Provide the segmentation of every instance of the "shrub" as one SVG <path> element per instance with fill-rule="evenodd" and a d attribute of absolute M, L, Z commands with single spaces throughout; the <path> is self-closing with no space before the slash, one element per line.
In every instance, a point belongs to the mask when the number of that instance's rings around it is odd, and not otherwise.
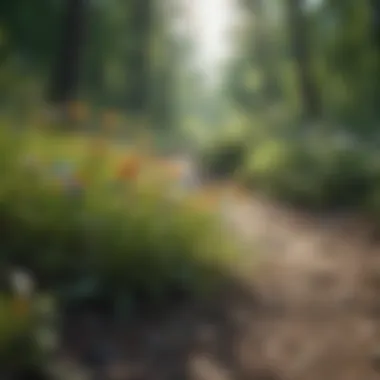
<path fill-rule="evenodd" d="M 372 196 L 379 172 L 374 165 L 375 161 L 372 152 L 359 146 L 341 146 L 335 141 L 331 139 L 320 140 L 302 139 L 289 141 L 272 139 L 264 141 L 251 151 L 247 157 L 245 165 L 240 172 L 241 179 L 250 186 L 263 191 L 279 199 L 299 206 L 315 208 L 347 208 L 363 210 Z"/>
<path fill-rule="evenodd" d="M 14 306 L 10 297 L 2 293 L 0 296 L 0 368 L 3 370 L 11 370 L 34 362 L 38 360 L 38 348 L 32 338 L 33 326 L 31 315 L 28 313 L 19 314 Z"/>
<path fill-rule="evenodd" d="M 218 225 L 211 214 L 194 209 L 186 200 L 179 202 L 167 199 L 168 188 L 140 184 L 135 175 L 118 177 L 120 163 L 109 153 L 102 152 L 96 159 L 91 152 L 78 149 L 65 156 L 56 144 L 61 146 L 62 140 L 54 136 L 40 136 L 31 143 L 31 136 L 27 134 L 14 143 L 15 133 L 4 131 L 1 143 L 13 150 L 7 159 L 4 153 L 0 153 L 1 172 L 3 179 L 0 185 L 0 221 L 3 227 L 0 238 L 2 259 L 31 269 L 36 275 L 41 286 L 56 290 L 70 283 L 80 283 L 87 279 L 91 279 L 112 294 L 142 292 L 155 299 L 165 296 L 173 287 L 185 288 L 191 295 L 206 291 L 226 268 L 224 258 L 228 261 L 230 250 L 223 242 Z M 33 160 L 25 161 L 26 154 L 32 154 Z M 71 144 L 75 146 L 75 138 Z"/>
<path fill-rule="evenodd" d="M 59 340 L 58 313 L 54 300 L 47 294 L 38 293 L 29 298 L 23 298 L 14 294 L 3 292 L 0 295 L 0 374 L 1 378 L 19 378 L 20 373 L 25 373 L 26 378 L 35 378 L 31 373 L 36 373 L 43 374 L 47 373 L 50 363 L 50 359 L 58 347 Z"/>
<path fill-rule="evenodd" d="M 209 178 L 224 179 L 235 175 L 236 171 L 243 165 L 247 149 L 246 142 L 239 135 L 238 137 L 228 138 L 224 138 L 212 143 L 205 147 L 199 158 L 200 164 L 204 171 L 205 175 Z"/>

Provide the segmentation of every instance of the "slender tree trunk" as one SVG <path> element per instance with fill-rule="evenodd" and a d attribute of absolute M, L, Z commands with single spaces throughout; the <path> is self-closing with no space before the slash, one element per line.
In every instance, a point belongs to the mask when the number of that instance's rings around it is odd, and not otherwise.
<path fill-rule="evenodd" d="M 322 109 L 320 95 L 313 76 L 311 68 L 311 58 L 309 49 L 308 28 L 303 12 L 302 7 L 303 0 L 287 0 L 287 13 L 292 52 L 297 65 L 298 78 L 302 103 L 302 111 L 304 119 L 309 120 L 314 120 L 320 118 Z"/>
<path fill-rule="evenodd" d="M 80 69 L 80 57 L 84 40 L 86 6 L 87 0 L 66 0 L 66 8 L 62 26 L 62 38 L 60 42 L 59 50 L 55 69 L 54 69 L 48 96 L 48 100 L 64 112 L 63 116 L 68 116 L 66 113 L 68 104 L 75 99 L 79 79 Z"/>
<path fill-rule="evenodd" d="M 130 57 L 128 64 L 129 77 L 134 80 L 129 80 L 127 84 L 129 91 L 129 95 L 126 103 L 126 107 L 135 114 L 139 116 L 143 115 L 147 112 L 148 106 L 148 101 L 149 89 L 148 85 L 150 65 L 149 48 L 152 26 L 152 0 L 128 0 L 132 14 L 131 20 L 129 24 L 129 29 L 131 36 L 135 35 L 139 42 L 138 47 L 131 49 L 129 53 Z"/>
<path fill-rule="evenodd" d="M 377 52 L 376 63 L 377 63 L 373 78 L 374 83 L 380 83 L 380 55 L 379 57 L 380 49 L 380 0 L 369 0 L 369 8 L 371 19 L 370 31 L 371 35 L 372 41 L 371 41 L 374 51 Z M 380 104 L 380 88 L 378 85 L 374 87 L 374 94 L 373 101 L 374 111 L 374 115 L 378 116 L 378 104 Z"/>
<path fill-rule="evenodd" d="M 378 0 L 370 0 L 370 4 L 372 16 L 372 26 L 374 41 L 376 45 L 377 49 L 379 49 L 380 51 L 380 1 Z"/>
<path fill-rule="evenodd" d="M 173 62 L 170 61 L 171 47 L 172 42 L 167 30 L 168 20 L 168 2 L 161 2 L 159 1 L 154 3 L 155 7 L 154 13 L 155 17 L 155 33 L 152 37 L 153 52 L 151 71 L 151 84 L 152 82 L 150 97 L 150 116 L 157 129 L 168 130 L 173 123 L 172 114 L 172 100 L 173 70 L 172 66 Z"/>

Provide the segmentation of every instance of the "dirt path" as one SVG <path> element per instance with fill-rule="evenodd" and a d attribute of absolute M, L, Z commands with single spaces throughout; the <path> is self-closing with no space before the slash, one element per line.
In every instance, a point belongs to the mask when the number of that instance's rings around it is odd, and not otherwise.
<path fill-rule="evenodd" d="M 379 329 L 380 307 L 380 247 L 372 241 L 371 230 L 361 223 L 350 217 L 314 217 L 302 214 L 240 192 L 238 196 L 232 196 L 231 205 L 226 213 L 231 225 L 251 247 L 244 263 L 246 278 L 259 293 L 266 310 L 261 318 L 251 321 L 252 331 L 261 330 L 260 339 L 261 345 L 259 354 L 266 366 L 275 369 L 278 379 L 329 379 L 333 380 L 362 379 L 379 379 L 380 375 L 373 368 L 373 356 L 380 341 Z M 257 348 L 257 342 L 251 341 L 245 347 Z M 241 343 L 250 339 L 248 331 Z M 259 256 L 252 265 L 252 255 Z M 251 379 L 256 379 L 253 371 Z"/>
<path fill-rule="evenodd" d="M 356 380 L 380 380 L 380 359 L 375 354 L 380 345 L 380 246 L 372 240 L 370 229 L 353 218 L 343 217 L 329 218 L 303 215 L 229 187 L 224 190 L 223 218 L 230 236 L 238 236 L 244 244 L 244 249 L 237 261 L 241 276 L 240 282 L 232 282 L 211 300 L 187 304 L 159 318 L 141 319 L 113 332 L 109 330 L 104 339 L 104 329 L 99 330 L 101 346 L 106 346 L 105 341 L 112 341 L 123 354 L 113 367 L 113 375 L 103 379 L 118 380 Z M 82 342 L 90 325 L 86 320 L 80 329 Z M 93 330 L 87 333 L 92 336 L 91 345 L 97 332 Z"/>

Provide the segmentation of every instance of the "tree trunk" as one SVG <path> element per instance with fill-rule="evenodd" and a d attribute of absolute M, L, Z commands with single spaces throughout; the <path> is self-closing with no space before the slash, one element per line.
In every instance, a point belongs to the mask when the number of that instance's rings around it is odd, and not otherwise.
<path fill-rule="evenodd" d="M 307 24 L 303 13 L 302 6 L 303 0 L 287 0 L 287 9 L 288 23 L 290 35 L 292 53 L 296 62 L 302 107 L 303 118 L 309 121 L 318 119 L 321 115 L 321 101 L 317 87 L 312 73 L 311 64 L 311 58 L 309 49 L 308 30 Z"/>
<path fill-rule="evenodd" d="M 53 73 L 50 90 L 48 96 L 49 100 L 63 112 L 63 116 L 67 116 L 67 107 L 71 101 L 75 99 L 79 79 L 80 65 L 80 57 L 84 39 L 84 26 L 86 10 L 86 4 L 87 0 L 66 0 L 66 9 L 62 26 L 62 38 L 60 46 L 55 69 Z"/>
<path fill-rule="evenodd" d="M 378 0 L 370 0 L 370 4 L 372 13 L 372 25 L 374 41 L 377 48 L 378 49 L 380 49 L 380 1 Z"/>

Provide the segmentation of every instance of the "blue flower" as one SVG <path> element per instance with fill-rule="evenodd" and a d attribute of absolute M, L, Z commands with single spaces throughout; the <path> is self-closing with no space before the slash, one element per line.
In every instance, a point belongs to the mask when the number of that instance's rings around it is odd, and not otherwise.
<path fill-rule="evenodd" d="M 60 161 L 53 164 L 53 174 L 59 177 L 59 178 L 66 179 L 71 176 L 74 170 L 74 168 L 72 164 L 68 162 L 67 162 Z"/>

